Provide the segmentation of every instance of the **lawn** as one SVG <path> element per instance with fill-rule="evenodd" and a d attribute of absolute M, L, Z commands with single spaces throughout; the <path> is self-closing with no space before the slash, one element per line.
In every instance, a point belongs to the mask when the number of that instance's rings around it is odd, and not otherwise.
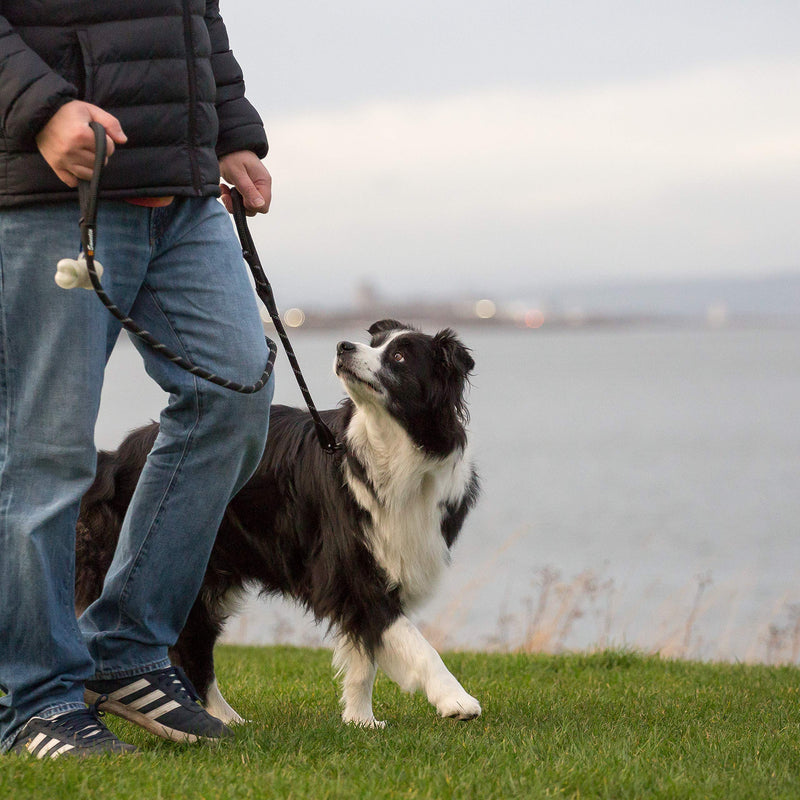
<path fill-rule="evenodd" d="M 789 667 L 699 664 L 614 652 L 586 655 L 543 656 L 518 654 L 450 653 L 444 659 L 469 691 L 482 701 L 483 716 L 471 722 L 440 721 L 423 697 L 403 695 L 386 677 L 379 677 L 375 693 L 376 715 L 389 723 L 384 731 L 344 727 L 338 719 L 337 692 L 328 651 L 276 647 L 252 648 L 220 647 L 217 656 L 219 680 L 231 704 L 253 722 L 237 731 L 236 739 L 217 746 L 179 746 L 160 741 L 113 717 L 105 718 L 121 737 L 140 746 L 142 755 L 120 759 L 66 760 L 42 763 L 11 757 L 0 759 L 0 798 L 49 800 L 53 798 L 186 798 L 216 800 L 231 798 L 532 798 L 544 797 L 607 798 L 797 798 L 800 794 L 800 669 Z"/>

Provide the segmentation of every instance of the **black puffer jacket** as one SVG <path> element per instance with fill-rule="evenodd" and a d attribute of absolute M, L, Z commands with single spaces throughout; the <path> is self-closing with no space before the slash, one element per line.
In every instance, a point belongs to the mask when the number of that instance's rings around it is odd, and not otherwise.
<path fill-rule="evenodd" d="M 267 143 L 260 117 L 245 98 L 241 71 L 231 52 L 216 0 L 0 0 L 0 207 L 76 198 L 76 193 L 60 181 L 36 149 L 35 136 L 60 107 L 74 98 L 92 102 L 118 118 L 129 141 L 116 149 L 103 173 L 102 192 L 104 197 L 129 197 L 219 194 L 218 157 L 237 150 L 250 149 L 260 157 L 266 156 Z"/>

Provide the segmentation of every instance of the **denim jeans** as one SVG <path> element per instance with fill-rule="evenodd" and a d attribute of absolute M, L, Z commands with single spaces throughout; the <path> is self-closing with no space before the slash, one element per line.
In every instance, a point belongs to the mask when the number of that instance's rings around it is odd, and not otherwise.
<path fill-rule="evenodd" d="M 74 612 L 75 528 L 80 499 L 93 479 L 96 461 L 94 434 L 105 365 L 120 328 L 92 291 L 59 289 L 53 278 L 58 259 L 76 256 L 79 246 L 77 202 L 0 210 L 0 691 L 0 750 L 8 749 L 25 721 L 83 707 L 83 682 L 90 677 L 124 677 L 167 666 L 167 648 L 175 642 L 199 590 L 219 523 L 228 502 L 256 469 L 265 443 L 273 383 L 253 395 L 239 395 L 188 375 L 134 339 L 149 374 L 170 396 L 160 419 L 160 432 L 135 491 L 101 597 L 77 621 Z M 102 283 L 114 301 L 162 342 L 201 366 L 246 384 L 259 379 L 268 355 L 255 299 L 230 220 L 220 203 L 211 198 L 184 198 L 155 210 L 117 201 L 100 203 L 96 257 L 106 268 Z"/>

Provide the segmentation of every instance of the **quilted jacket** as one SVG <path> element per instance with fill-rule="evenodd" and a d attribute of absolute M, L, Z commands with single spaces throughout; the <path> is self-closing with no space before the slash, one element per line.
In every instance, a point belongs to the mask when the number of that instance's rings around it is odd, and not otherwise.
<path fill-rule="evenodd" d="M 0 0 L 0 207 L 73 199 L 77 193 L 60 181 L 36 149 L 35 136 L 61 106 L 73 99 L 85 100 L 118 117 L 129 142 L 118 147 L 102 173 L 103 197 L 138 197 L 172 195 L 219 195 L 219 156 L 246 148 L 263 158 L 268 149 L 261 119 L 245 97 L 241 70 L 229 48 L 227 34 L 215 0 Z"/>

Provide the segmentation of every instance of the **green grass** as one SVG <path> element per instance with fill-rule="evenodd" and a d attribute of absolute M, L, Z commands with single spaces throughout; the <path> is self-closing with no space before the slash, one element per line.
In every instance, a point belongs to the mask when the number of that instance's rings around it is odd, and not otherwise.
<path fill-rule="evenodd" d="M 235 740 L 216 746 L 179 746 L 162 742 L 115 718 L 106 717 L 117 734 L 143 748 L 136 757 L 41 763 L 13 757 L 0 758 L 0 798 L 48 800 L 52 798 L 209 798 L 512 798 L 562 797 L 639 798 L 797 798 L 800 794 L 800 672 L 797 668 L 687 663 L 617 652 L 553 657 L 509 654 L 448 654 L 444 659 L 470 692 L 482 700 L 483 717 L 467 723 L 439 720 L 421 695 L 406 696 L 381 675 L 375 690 L 376 715 L 390 723 L 385 730 L 362 730 L 340 724 L 329 651 L 300 649 L 222 647 L 218 653 L 218 672 L 225 695 L 252 723 L 238 730 Z"/>

